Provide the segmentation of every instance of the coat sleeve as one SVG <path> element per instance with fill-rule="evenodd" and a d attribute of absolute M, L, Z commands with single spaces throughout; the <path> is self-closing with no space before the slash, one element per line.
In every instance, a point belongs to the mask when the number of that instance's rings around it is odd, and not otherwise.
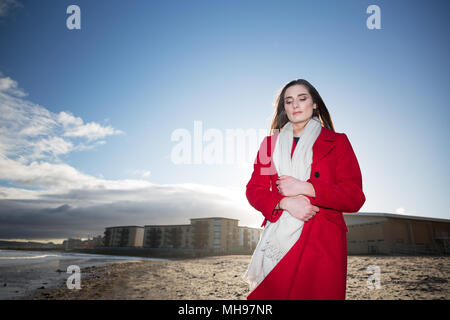
<path fill-rule="evenodd" d="M 268 156 L 270 148 L 268 143 L 271 139 L 265 137 L 259 149 L 254 165 L 254 169 L 251 177 L 246 187 L 246 196 L 251 206 L 262 213 L 265 218 L 274 223 L 279 217 L 284 210 L 276 209 L 275 208 L 278 203 L 284 196 L 279 193 L 277 189 L 274 191 L 271 190 L 271 174 L 276 174 L 276 171 L 272 165 L 271 157 Z"/>
<path fill-rule="evenodd" d="M 329 183 L 324 181 L 319 178 L 311 179 L 306 180 L 313 185 L 315 192 L 315 197 L 306 196 L 310 199 L 311 204 L 321 207 L 327 208 L 343 212 L 358 212 L 365 202 L 365 196 L 362 189 L 362 177 L 359 165 L 355 154 L 348 138 L 343 132 L 336 141 L 336 178 L 335 183 Z"/>

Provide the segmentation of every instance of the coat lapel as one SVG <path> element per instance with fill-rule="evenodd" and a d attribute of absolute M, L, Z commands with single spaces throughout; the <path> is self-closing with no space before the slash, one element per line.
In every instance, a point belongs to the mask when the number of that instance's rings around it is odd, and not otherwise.
<path fill-rule="evenodd" d="M 336 133 L 329 129 L 322 127 L 321 131 L 314 145 L 313 146 L 313 163 L 317 163 L 319 161 L 329 153 L 335 146 Z"/>

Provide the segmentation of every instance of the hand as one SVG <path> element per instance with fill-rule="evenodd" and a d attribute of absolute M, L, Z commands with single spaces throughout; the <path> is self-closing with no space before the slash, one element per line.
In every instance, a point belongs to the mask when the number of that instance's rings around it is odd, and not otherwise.
<path fill-rule="evenodd" d="M 319 207 L 310 204 L 310 202 L 308 198 L 302 195 L 298 195 L 300 196 L 288 197 L 283 198 L 280 202 L 280 207 L 285 210 L 286 210 L 294 217 L 300 220 L 305 222 L 314 217 L 317 212 L 319 212 Z"/>
<path fill-rule="evenodd" d="M 279 177 L 276 182 L 278 190 L 279 191 L 281 195 L 288 196 L 296 196 L 302 194 L 306 194 L 307 187 L 308 182 L 305 182 L 295 178 L 291 176 L 283 175 Z"/>

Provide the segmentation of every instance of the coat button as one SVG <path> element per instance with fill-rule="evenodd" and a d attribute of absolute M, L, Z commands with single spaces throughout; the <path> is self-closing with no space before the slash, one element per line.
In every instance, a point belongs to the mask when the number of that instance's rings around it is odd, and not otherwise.
<path fill-rule="evenodd" d="M 320 175 L 319 172 L 315 172 L 314 175 L 317 179 Z"/>

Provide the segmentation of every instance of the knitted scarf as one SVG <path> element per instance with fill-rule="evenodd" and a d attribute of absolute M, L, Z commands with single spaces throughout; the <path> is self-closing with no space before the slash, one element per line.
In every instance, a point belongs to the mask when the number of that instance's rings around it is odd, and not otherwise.
<path fill-rule="evenodd" d="M 244 281 L 248 282 L 251 291 L 255 289 L 284 256 L 300 237 L 303 227 L 304 222 L 292 216 L 288 211 L 284 210 L 279 219 L 273 223 L 267 221 L 266 225 L 262 233 L 247 270 L 243 277 Z M 293 127 L 290 121 L 285 124 L 278 135 L 272 157 L 278 176 L 284 175 L 291 176 L 300 180 L 305 181 L 310 178 L 312 158 L 312 148 L 321 131 L 321 124 L 318 117 L 313 117 L 306 125 L 295 148 L 292 158 L 290 157 L 293 145 Z"/>

